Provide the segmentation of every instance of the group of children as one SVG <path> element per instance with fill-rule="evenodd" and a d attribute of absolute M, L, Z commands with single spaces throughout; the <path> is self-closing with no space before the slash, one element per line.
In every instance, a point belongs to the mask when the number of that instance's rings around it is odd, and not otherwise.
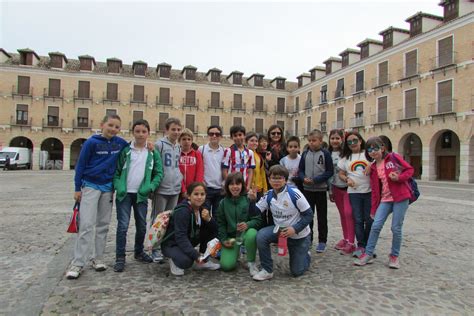
<path fill-rule="evenodd" d="M 132 125 L 133 139 L 130 143 L 115 135 L 120 131 L 120 116 L 108 114 L 101 123 L 102 134 L 93 136 L 84 143 L 76 168 L 75 181 L 75 200 L 80 202 L 80 226 L 74 250 L 74 258 L 66 275 L 70 279 L 78 278 L 90 257 L 94 270 L 104 271 L 107 267 L 103 260 L 106 237 L 112 213 L 113 195 L 115 190 L 117 215 L 116 256 L 114 271 L 123 272 L 126 265 L 126 239 L 132 208 L 136 226 L 134 258 L 144 263 L 161 262 L 167 256 L 172 275 L 182 275 L 187 268 L 230 271 L 236 268 L 242 245 L 245 249 L 248 269 L 253 279 L 258 281 L 271 279 L 273 275 L 271 247 L 279 238 L 287 238 L 291 275 L 300 276 L 309 268 L 311 260 L 310 249 L 313 242 L 313 216 L 317 217 L 318 239 L 315 252 L 321 253 L 326 250 L 328 233 L 327 214 L 327 191 L 331 202 L 335 202 L 340 214 L 343 237 L 335 246 L 343 254 L 356 255 L 355 265 L 363 265 L 373 262 L 375 246 L 381 229 L 389 214 L 393 212 L 392 228 L 393 240 L 389 264 L 393 268 L 399 268 L 398 259 L 401 241 L 401 229 L 411 193 L 406 183 L 413 173 L 413 168 L 395 153 L 379 137 L 369 138 L 367 145 L 359 133 L 333 129 L 329 136 L 329 149 L 323 148 L 323 134 L 317 129 L 309 133 L 307 146 L 300 155 L 300 139 L 292 136 L 285 142 L 282 127 L 272 124 L 267 136 L 247 133 L 244 126 L 232 126 L 229 131 L 234 144 L 226 148 L 220 144 L 223 134 L 220 126 L 210 126 L 207 130 L 209 142 L 199 147 L 193 143 L 193 133 L 187 129 L 182 130 L 180 119 L 170 118 L 165 123 L 166 135 L 154 144 L 149 142 L 150 128 L 147 120 L 138 120 Z M 147 226 L 148 198 L 152 200 L 151 222 L 162 211 L 173 210 L 166 233 L 159 248 L 154 249 L 150 256 L 143 247 Z M 217 237 L 222 245 L 219 263 L 203 258 L 207 243 Z M 256 265 L 257 249 L 260 257 L 261 270 Z"/>

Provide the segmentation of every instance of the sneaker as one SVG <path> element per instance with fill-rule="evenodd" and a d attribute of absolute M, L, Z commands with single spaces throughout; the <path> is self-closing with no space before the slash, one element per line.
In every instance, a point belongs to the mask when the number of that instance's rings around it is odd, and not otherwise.
<path fill-rule="evenodd" d="M 194 266 L 196 270 L 216 270 L 220 269 L 220 264 L 212 262 L 213 261 L 209 260 L 208 261 L 203 263 L 199 263 Z"/>
<path fill-rule="evenodd" d="M 348 243 L 348 241 L 344 239 L 341 239 L 337 244 L 336 242 L 335 249 L 340 250 L 342 250 Z"/>
<path fill-rule="evenodd" d="M 341 249 L 340 250 L 340 254 L 343 255 L 352 255 L 355 250 L 355 248 L 354 244 L 347 242 L 345 246 Z"/>
<path fill-rule="evenodd" d="M 360 258 L 360 257 L 364 252 L 365 254 L 365 248 L 363 247 L 357 247 L 353 253 L 352 254 L 353 257 Z"/>
<path fill-rule="evenodd" d="M 173 260 L 170 257 L 169 261 L 170 269 L 171 274 L 176 276 L 180 276 L 184 275 L 184 269 L 182 269 L 176 266 Z"/>
<path fill-rule="evenodd" d="M 258 273 L 259 273 L 259 271 L 255 262 L 248 262 L 247 265 L 249 269 L 249 272 L 252 277 Z"/>
<path fill-rule="evenodd" d="M 93 259 L 92 262 L 92 266 L 95 270 L 99 272 L 101 271 L 105 271 L 107 268 L 106 264 L 99 260 Z"/>
<path fill-rule="evenodd" d="M 153 261 L 153 260 L 149 255 L 144 252 L 143 252 L 139 254 L 135 254 L 134 257 L 137 261 L 144 263 L 152 263 Z"/>
<path fill-rule="evenodd" d="M 152 253 L 152 258 L 153 262 L 158 263 L 159 263 L 163 262 L 164 258 L 162 254 L 161 250 L 153 250 Z"/>
<path fill-rule="evenodd" d="M 71 266 L 67 272 L 66 275 L 67 279 L 77 279 L 80 275 L 82 271 L 82 267 L 76 266 Z"/>
<path fill-rule="evenodd" d="M 268 280 L 272 278 L 273 277 L 273 273 L 271 273 L 267 272 L 265 269 L 263 269 L 258 272 L 258 273 L 253 276 L 253 280 L 260 281 Z"/>
<path fill-rule="evenodd" d="M 326 250 L 326 243 L 321 242 L 320 241 L 316 247 L 316 252 L 319 253 L 324 253 Z"/>
<path fill-rule="evenodd" d="M 389 255 L 389 268 L 394 269 L 398 269 L 400 268 L 400 264 L 399 259 L 398 257 L 393 255 Z"/>
<path fill-rule="evenodd" d="M 355 265 L 360 266 L 364 266 L 364 265 L 373 263 L 373 257 L 366 254 L 367 253 L 362 253 L 362 255 L 357 259 L 355 259 L 354 264 Z"/>
<path fill-rule="evenodd" d="M 125 258 L 117 258 L 114 265 L 114 268 L 113 268 L 115 272 L 123 272 L 125 267 Z"/>

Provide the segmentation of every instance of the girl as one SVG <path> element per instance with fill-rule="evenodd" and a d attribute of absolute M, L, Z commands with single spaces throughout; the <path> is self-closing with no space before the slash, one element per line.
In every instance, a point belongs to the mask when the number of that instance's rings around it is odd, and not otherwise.
<path fill-rule="evenodd" d="M 172 215 L 165 235 L 161 247 L 163 254 L 170 259 L 170 270 L 171 274 L 178 276 L 184 275 L 184 269 L 190 268 L 193 264 L 193 262 L 197 262 L 196 269 L 218 270 L 221 266 L 211 261 L 203 262 L 199 260 L 200 255 L 206 251 L 207 243 L 217 236 L 217 225 L 214 219 L 210 216 L 209 211 L 202 208 L 206 196 L 204 183 L 200 182 L 194 182 L 187 187 L 187 199 L 175 207 Z M 199 243 L 199 252 L 195 248 Z"/>
<path fill-rule="evenodd" d="M 257 134 L 252 132 L 247 134 L 245 139 L 248 148 L 254 152 L 254 156 L 256 168 L 254 170 L 254 175 L 252 181 L 251 188 L 257 192 L 257 200 L 261 198 L 268 189 L 265 168 L 264 164 L 264 160 L 257 150 L 258 148 L 258 139 Z"/>
<path fill-rule="evenodd" d="M 336 249 L 340 250 L 340 253 L 345 255 L 354 253 L 355 248 L 354 243 L 355 239 L 354 224 L 351 205 L 350 206 L 349 196 L 347 192 L 348 186 L 338 175 L 339 171 L 338 163 L 341 159 L 343 142 L 344 142 L 344 129 L 334 129 L 330 131 L 329 138 L 330 144 L 329 151 L 330 151 L 334 166 L 334 176 L 330 179 L 329 194 L 330 201 L 335 203 L 339 211 L 341 224 L 343 233 L 343 238 L 335 246 Z"/>
<path fill-rule="evenodd" d="M 357 239 L 357 247 L 353 255 L 359 258 L 365 250 L 371 227 L 372 221 L 370 216 L 371 202 L 371 194 L 370 179 L 366 172 L 369 167 L 369 163 L 365 156 L 365 142 L 362 137 L 358 132 L 352 131 L 347 134 L 343 149 L 342 158 L 338 163 L 340 179 L 348 185 L 348 193 L 355 225 L 355 232 Z"/>
<path fill-rule="evenodd" d="M 218 237 L 223 246 L 220 259 L 221 266 L 224 271 L 229 271 L 234 269 L 236 265 L 239 253 L 241 242 L 245 245 L 247 252 L 247 259 L 250 275 L 254 276 L 258 271 L 255 261 L 257 248 L 256 243 L 256 235 L 261 223 L 261 217 L 259 214 L 251 216 L 249 212 L 249 201 L 246 195 L 244 180 L 241 173 L 235 172 L 228 175 L 225 182 L 225 188 L 226 196 L 220 203 L 217 211 L 218 233 Z"/>
<path fill-rule="evenodd" d="M 389 214 L 393 214 L 391 227 L 392 233 L 392 245 L 391 252 L 389 256 L 389 267 L 397 270 L 400 266 L 398 259 L 402 240 L 402 226 L 412 192 L 408 184 L 408 181 L 415 171 L 412 166 L 403 160 L 401 156 L 397 154 L 388 152 L 385 147 L 384 141 L 379 137 L 372 137 L 367 142 L 367 147 L 368 159 L 376 161 L 371 166 L 370 180 L 372 191 L 372 205 L 370 215 L 374 220 L 368 241 L 365 253 L 358 259 L 354 263 L 361 266 L 372 262 L 374 252 L 380 232 Z"/>
<path fill-rule="evenodd" d="M 181 194 L 184 199 L 186 196 L 186 189 L 191 183 L 196 182 L 202 182 L 204 179 L 204 170 L 202 157 L 201 153 L 193 148 L 193 132 L 186 128 L 181 134 L 178 139 L 181 146 L 181 153 L 179 163 L 179 168 L 183 176 L 182 184 L 181 189 Z"/>
<path fill-rule="evenodd" d="M 270 143 L 267 148 L 266 160 L 268 161 L 268 168 L 272 167 L 271 166 L 279 164 L 281 158 L 282 158 L 288 154 L 286 148 L 285 140 L 283 134 L 283 129 L 281 126 L 274 124 L 276 125 L 271 125 L 268 131 L 268 138 Z"/>

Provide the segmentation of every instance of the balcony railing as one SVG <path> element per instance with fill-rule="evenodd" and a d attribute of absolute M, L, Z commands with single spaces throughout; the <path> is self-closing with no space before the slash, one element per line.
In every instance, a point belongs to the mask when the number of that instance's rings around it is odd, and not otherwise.
<path fill-rule="evenodd" d="M 323 98 L 320 97 L 319 100 L 319 105 L 322 105 L 327 104 L 328 100 L 327 101 L 327 97 Z"/>
<path fill-rule="evenodd" d="M 102 102 L 103 104 L 108 103 L 112 104 L 115 103 L 119 103 L 121 102 L 120 93 L 118 93 L 116 98 L 109 98 L 106 93 L 103 93 Z"/>
<path fill-rule="evenodd" d="M 351 128 L 354 127 L 360 127 L 364 126 L 364 117 L 353 117 L 355 118 L 351 118 L 350 126 Z"/>
<path fill-rule="evenodd" d="M 327 122 L 321 122 L 319 123 L 319 127 L 321 131 L 322 132 L 327 132 Z"/>
<path fill-rule="evenodd" d="M 334 93 L 334 99 L 337 99 L 344 98 L 344 89 L 340 90 L 336 90 Z"/>
<path fill-rule="evenodd" d="M 76 101 L 91 101 L 92 103 L 93 97 L 93 91 L 90 91 L 89 95 L 88 96 L 84 96 L 84 95 L 79 96 L 78 92 L 75 90 L 74 89 L 73 96 L 73 100 Z"/>
<path fill-rule="evenodd" d="M 359 84 L 355 84 L 351 85 L 351 93 L 352 95 L 362 93 L 366 92 L 365 91 L 366 86 L 366 82 L 365 81 Z"/>
<path fill-rule="evenodd" d="M 48 88 L 44 88 L 43 93 L 43 98 L 46 99 L 53 99 L 53 102 L 56 99 L 63 99 L 64 95 L 64 89 L 60 90 L 58 95 L 50 94 L 50 92 Z"/>
<path fill-rule="evenodd" d="M 33 118 L 31 118 L 24 120 L 17 119 L 17 117 L 15 116 L 11 116 L 10 119 L 10 125 L 13 126 L 20 126 L 31 127 L 32 125 Z"/>
<path fill-rule="evenodd" d="M 332 129 L 341 129 L 345 128 L 345 124 L 344 120 L 340 121 L 334 121 L 332 124 Z"/>
<path fill-rule="evenodd" d="M 374 89 L 381 88 L 391 83 L 391 77 L 389 73 L 387 76 L 379 76 L 372 78 L 372 88 Z"/>
<path fill-rule="evenodd" d="M 182 108 L 194 109 L 198 110 L 199 108 L 199 99 L 193 99 L 195 100 L 183 98 L 182 101 Z"/>
<path fill-rule="evenodd" d="M 58 119 L 60 118 L 56 117 L 53 119 L 43 118 L 42 121 L 42 127 L 45 128 L 62 128 L 63 126 L 63 119 Z"/>
<path fill-rule="evenodd" d="M 312 108 L 313 104 L 311 99 L 305 101 L 304 108 L 305 110 L 310 109 Z"/>
<path fill-rule="evenodd" d="M 257 104 L 252 104 L 253 112 L 254 113 L 267 113 L 267 104 L 255 105 Z"/>
<path fill-rule="evenodd" d="M 148 104 L 148 95 L 144 95 L 144 97 L 143 99 L 135 98 L 136 97 L 132 94 L 130 94 L 130 104 Z"/>
<path fill-rule="evenodd" d="M 398 69 L 398 76 L 399 80 L 406 80 L 415 77 L 419 76 L 419 75 L 421 72 L 421 65 L 420 63 L 416 63 L 414 68 L 412 69 L 407 69 L 407 67 L 405 67 Z"/>
<path fill-rule="evenodd" d="M 212 100 L 207 100 L 207 109 L 210 110 L 223 110 L 224 108 L 224 101 L 221 101 L 216 104 L 216 103 L 213 104 Z"/>
<path fill-rule="evenodd" d="M 390 117 L 390 112 L 388 111 L 380 111 L 376 114 L 371 115 L 371 121 L 372 125 L 382 124 L 386 124 L 389 123 Z"/>
<path fill-rule="evenodd" d="M 281 107 L 283 108 L 279 108 L 277 104 L 275 107 L 275 112 L 277 115 L 280 114 L 286 114 L 288 113 L 287 108 L 289 107 L 285 106 Z"/>
<path fill-rule="evenodd" d="M 17 96 L 23 98 L 25 97 L 32 98 L 34 89 L 32 88 L 34 87 L 28 87 L 26 90 L 25 88 L 19 89 L 20 88 L 16 85 L 13 85 L 12 88 L 12 96 Z"/>
<path fill-rule="evenodd" d="M 434 70 L 454 65 L 457 63 L 457 53 L 458 52 L 452 51 L 430 58 L 431 65 L 431 69 Z"/>
<path fill-rule="evenodd" d="M 441 98 L 439 101 L 431 104 L 430 115 L 440 115 L 451 114 L 456 113 L 457 107 L 457 101 L 456 99 L 448 98 Z"/>
<path fill-rule="evenodd" d="M 417 106 L 414 106 L 410 107 L 406 107 L 403 109 L 399 109 L 397 115 L 397 120 L 401 121 L 404 120 L 418 119 L 419 117 L 419 107 Z"/>
<path fill-rule="evenodd" d="M 246 103 L 237 103 L 231 102 L 231 111 L 244 111 L 245 113 L 246 109 Z"/>
<path fill-rule="evenodd" d="M 167 99 L 169 100 L 160 100 L 159 96 L 157 96 L 156 99 L 155 104 L 158 106 L 173 106 L 173 97 L 169 98 Z"/>
<path fill-rule="evenodd" d="M 88 120 L 90 119 L 84 120 L 79 120 L 73 119 L 72 122 L 72 127 L 75 129 L 91 129 L 93 125 L 93 120 Z"/>

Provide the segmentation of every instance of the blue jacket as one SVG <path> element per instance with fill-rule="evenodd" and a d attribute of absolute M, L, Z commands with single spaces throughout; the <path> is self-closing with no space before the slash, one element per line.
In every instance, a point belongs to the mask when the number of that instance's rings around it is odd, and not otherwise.
<path fill-rule="evenodd" d="M 75 184 L 75 191 L 77 192 L 81 191 L 83 181 L 88 181 L 100 185 L 106 184 L 112 182 L 116 168 L 118 158 L 121 150 L 129 144 L 122 138 L 115 136 L 109 140 L 101 135 L 92 135 L 83 145 L 76 165 L 74 182 Z"/>

